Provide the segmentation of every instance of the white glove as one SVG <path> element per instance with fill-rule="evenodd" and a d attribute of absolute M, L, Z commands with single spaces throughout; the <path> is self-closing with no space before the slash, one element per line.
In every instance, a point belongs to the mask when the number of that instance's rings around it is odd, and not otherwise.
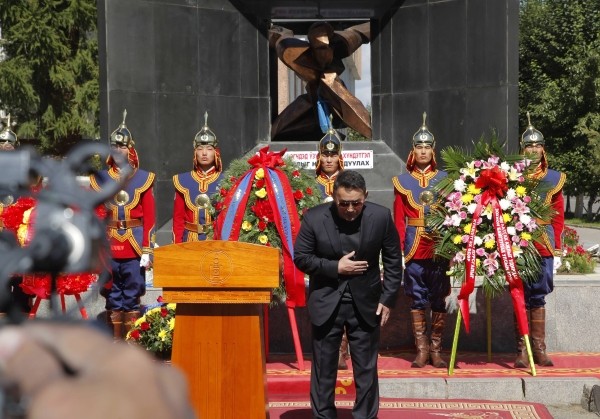
<path fill-rule="evenodd" d="M 151 265 L 150 255 L 146 253 L 143 253 L 140 260 L 140 267 L 149 268 Z"/>
<path fill-rule="evenodd" d="M 553 272 L 556 273 L 558 269 L 559 269 L 562 264 L 561 257 L 559 256 L 555 256 L 553 262 Z"/>

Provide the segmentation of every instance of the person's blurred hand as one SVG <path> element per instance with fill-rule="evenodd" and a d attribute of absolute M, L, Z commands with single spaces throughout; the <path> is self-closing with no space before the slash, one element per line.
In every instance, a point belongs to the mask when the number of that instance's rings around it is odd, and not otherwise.
<path fill-rule="evenodd" d="M 2 382 L 18 387 L 22 406 L 26 413 L 26 417 L 31 419 L 76 418 L 98 418 L 119 417 L 132 419 L 163 418 L 194 418 L 195 414 L 189 400 L 187 384 L 184 377 L 177 369 L 155 361 L 140 348 L 122 343 L 113 343 L 111 338 L 84 325 L 73 325 L 33 321 L 19 326 L 7 326 L 0 329 L 0 375 Z"/>

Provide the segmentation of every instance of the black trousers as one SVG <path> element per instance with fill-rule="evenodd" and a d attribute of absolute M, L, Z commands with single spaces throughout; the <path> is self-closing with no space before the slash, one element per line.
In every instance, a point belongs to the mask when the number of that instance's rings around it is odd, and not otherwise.
<path fill-rule="evenodd" d="M 377 417 L 379 406 L 379 394 L 377 365 L 380 331 L 380 326 L 372 327 L 364 323 L 352 302 L 341 302 L 331 318 L 324 325 L 312 327 L 312 339 L 313 361 L 311 372 L 311 385 L 310 392 L 311 404 L 314 418 L 337 419 L 337 411 L 335 405 L 335 386 L 337 378 L 339 350 L 343 333 L 345 327 L 351 349 L 351 358 L 356 391 L 356 398 L 352 414 L 354 419 L 373 419 Z"/>

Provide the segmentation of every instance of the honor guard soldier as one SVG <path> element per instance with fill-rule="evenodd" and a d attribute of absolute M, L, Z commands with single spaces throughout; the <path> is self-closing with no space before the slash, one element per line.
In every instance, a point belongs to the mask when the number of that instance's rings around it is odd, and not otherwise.
<path fill-rule="evenodd" d="M 532 164 L 536 166 L 535 172 L 531 176 L 549 186 L 549 190 L 543 192 L 541 197 L 555 212 L 550 222 L 537 221 L 538 225 L 545 230 L 542 236 L 542 243 L 536 241 L 534 244 L 542 259 L 541 270 L 537 281 L 530 284 L 524 282 L 525 305 L 530 319 L 530 334 L 532 341 L 532 349 L 534 362 L 541 366 L 553 366 L 553 363 L 546 353 L 545 334 L 545 297 L 553 291 L 553 280 L 554 272 L 561 266 L 562 246 L 562 238 L 564 227 L 564 199 L 562 191 L 566 180 L 566 174 L 548 168 L 545 150 L 545 143 L 544 136 L 531 124 L 529 111 L 528 114 L 528 126 L 522 135 L 520 145 L 522 153 L 533 158 Z M 526 347 L 523 336 L 520 335 L 515 322 L 518 355 L 514 367 L 529 368 L 529 364 Z"/>
<path fill-rule="evenodd" d="M 423 126 L 412 136 L 413 147 L 407 159 L 407 172 L 391 179 L 395 188 L 394 219 L 400 238 L 405 265 L 404 278 L 405 294 L 412 299 L 411 313 L 417 356 L 411 367 L 422 368 L 430 362 L 435 368 L 444 368 L 448 365 L 441 357 L 440 353 L 443 333 L 447 316 L 445 300 L 451 290 L 450 278 L 446 274 L 448 263 L 443 260 L 434 259 L 434 242 L 425 224 L 425 217 L 429 212 L 429 207 L 436 199 L 431 187 L 447 175 L 445 171 L 437 170 L 435 156 L 435 138 L 426 125 L 426 113 L 423 113 Z M 431 311 L 431 322 L 430 339 L 427 333 L 426 309 L 429 304 Z"/>
<path fill-rule="evenodd" d="M 22 277 L 18 276 L 12 276 L 8 283 L 9 292 L 11 293 L 11 302 L 17 305 L 22 312 L 29 313 L 30 309 L 30 297 L 21 289 Z M 19 147 L 19 141 L 16 133 L 11 130 L 11 119 L 10 114 L 7 117 L 6 125 L 0 133 L 0 151 L 13 151 Z M 0 202 L 0 217 L 5 209 L 15 204 L 15 198 L 11 195 L 6 195 L 1 197 Z M 0 218 L 0 231 L 4 229 L 2 218 Z M 5 312 L 8 307 L 0 307 L 0 312 Z"/>
<path fill-rule="evenodd" d="M 123 188 L 106 204 L 109 215 L 107 224 L 111 250 L 112 286 L 105 294 L 107 315 L 107 321 L 112 327 L 115 339 L 121 339 L 131 328 L 136 319 L 140 317 L 140 297 L 145 294 L 145 269 L 151 267 L 151 256 L 153 251 L 155 230 L 155 201 L 153 193 L 155 174 L 139 169 L 139 160 L 132 135 L 125 123 L 126 109 L 123 114 L 123 122 L 110 135 L 110 145 L 113 152 L 119 153 L 126 159 L 124 164 L 128 164 L 134 169 Z M 106 183 L 121 180 L 121 170 L 110 155 L 107 160 L 108 170 L 104 170 L 90 176 L 91 187 L 95 190 L 100 190 Z"/>
<path fill-rule="evenodd" d="M 207 122 L 208 114 L 205 112 L 205 124 L 196 135 L 193 141 L 194 153 L 193 170 L 172 176 L 175 189 L 173 216 L 173 243 L 179 243 L 193 241 L 205 240 L 208 227 L 213 221 L 211 214 L 212 204 L 209 196 L 218 191 L 218 185 L 222 177 L 222 163 L 216 135 L 209 127 Z"/>
<path fill-rule="evenodd" d="M 329 129 L 320 141 L 318 147 L 318 153 L 316 159 L 316 180 L 320 187 L 324 198 L 323 202 L 328 202 L 332 201 L 333 188 L 334 182 L 337 176 L 344 168 L 341 140 L 337 132 L 332 125 L 332 119 L 330 115 Z"/>

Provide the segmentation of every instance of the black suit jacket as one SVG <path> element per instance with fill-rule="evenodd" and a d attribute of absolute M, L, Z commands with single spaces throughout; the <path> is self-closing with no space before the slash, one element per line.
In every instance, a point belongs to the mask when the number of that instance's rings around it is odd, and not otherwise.
<path fill-rule="evenodd" d="M 366 202 L 363 208 L 361 227 L 360 243 L 355 255 L 354 260 L 368 260 L 369 269 L 363 275 L 338 275 L 338 261 L 343 256 L 339 234 L 333 212 L 337 210 L 334 203 L 322 204 L 309 210 L 305 213 L 299 233 L 296 239 L 294 251 L 294 262 L 299 269 L 310 276 L 308 306 L 311 322 L 317 326 L 323 325 L 332 315 L 340 300 L 347 283 L 349 284 L 353 299 L 363 319 L 371 326 L 375 326 L 379 320 L 376 314 L 378 302 L 390 308 L 394 306 L 402 275 L 402 260 L 400 249 L 399 237 L 389 209 L 371 202 Z M 379 261 L 380 250 L 384 267 L 384 278 L 381 282 Z"/>

